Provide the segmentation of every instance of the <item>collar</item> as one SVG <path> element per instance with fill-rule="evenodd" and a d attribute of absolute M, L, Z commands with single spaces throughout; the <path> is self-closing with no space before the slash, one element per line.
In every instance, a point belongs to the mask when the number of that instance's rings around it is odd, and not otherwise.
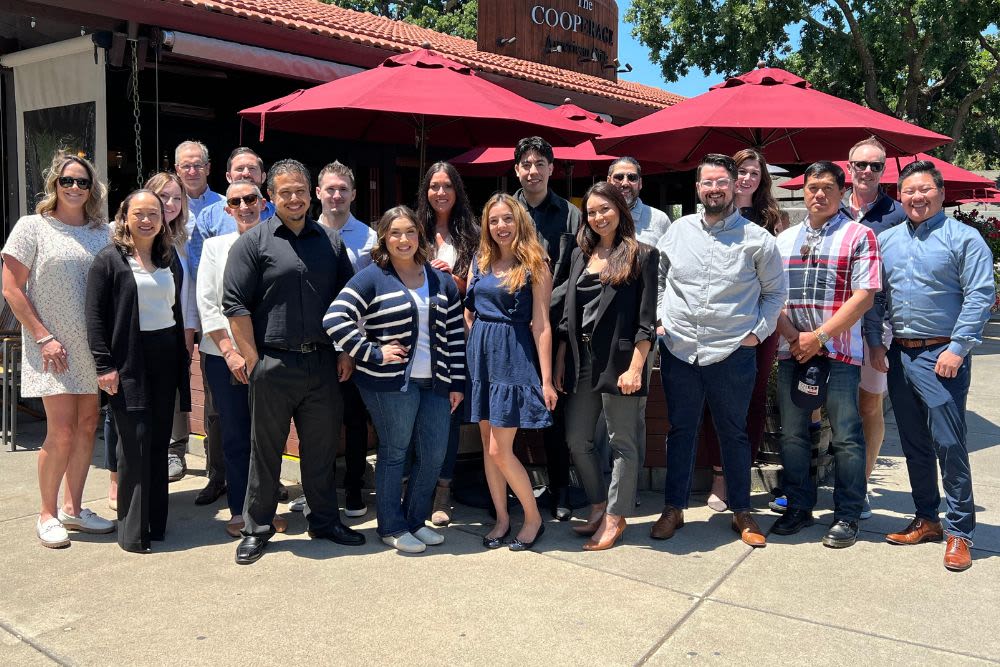
<path fill-rule="evenodd" d="M 740 212 L 739 208 L 734 208 L 733 212 L 721 220 L 711 225 L 707 224 L 702 213 L 700 222 L 703 229 L 712 234 L 716 234 L 734 228 L 744 219 Z"/>
<path fill-rule="evenodd" d="M 291 232 L 289 228 L 284 225 L 279 216 L 276 214 L 267 221 L 269 231 L 276 235 L 280 235 L 292 238 L 302 238 L 311 234 L 325 234 L 324 229 L 314 220 L 307 216 L 305 220 L 305 224 L 302 231 L 297 235 Z"/>
<path fill-rule="evenodd" d="M 197 197 L 192 197 L 188 196 L 189 201 L 202 202 L 206 201 L 210 199 L 220 198 L 222 196 L 212 191 L 210 187 L 206 187 L 205 191 L 201 195 Z"/>
<path fill-rule="evenodd" d="M 514 197 L 530 211 L 531 210 L 546 209 L 556 205 L 553 192 L 551 188 L 547 188 L 546 197 L 536 206 L 532 207 L 526 200 L 523 189 L 523 188 L 518 190 Z"/>
<path fill-rule="evenodd" d="M 920 236 L 921 238 L 925 238 L 932 231 L 942 226 L 947 218 L 943 209 L 936 214 L 914 228 L 912 221 L 907 218 L 907 227 L 912 235 Z"/>

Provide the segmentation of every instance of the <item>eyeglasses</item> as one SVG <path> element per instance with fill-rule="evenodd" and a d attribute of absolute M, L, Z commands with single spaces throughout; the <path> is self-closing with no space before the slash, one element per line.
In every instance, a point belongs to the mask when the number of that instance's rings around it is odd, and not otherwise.
<path fill-rule="evenodd" d="M 637 182 L 640 178 L 639 174 L 631 172 L 627 173 L 616 173 L 612 175 L 612 179 L 617 182 L 621 183 L 626 179 L 631 183 Z"/>
<path fill-rule="evenodd" d="M 705 189 L 709 189 L 715 187 L 726 189 L 732 184 L 732 180 L 728 178 L 720 178 L 722 179 L 710 180 L 702 180 L 698 182 L 699 186 Z"/>
<path fill-rule="evenodd" d="M 62 187 L 68 189 L 72 187 L 75 183 L 80 190 L 89 190 L 92 184 L 91 180 L 87 178 L 77 178 L 64 176 L 57 179 L 57 183 Z"/>
<path fill-rule="evenodd" d="M 200 163 L 188 163 L 182 164 L 176 166 L 177 170 L 186 172 L 191 171 L 201 171 L 205 169 L 207 165 Z"/>
<path fill-rule="evenodd" d="M 938 189 L 936 186 L 930 186 L 917 189 L 907 189 L 900 191 L 900 194 L 907 197 L 911 197 L 917 194 L 925 195 L 925 196 Z"/>
<path fill-rule="evenodd" d="M 850 162 L 850 164 L 855 171 L 862 172 L 869 168 L 870 168 L 873 173 L 879 173 L 883 171 L 885 166 L 884 162 L 854 161 Z"/>
<path fill-rule="evenodd" d="M 232 197 L 227 199 L 227 203 L 230 208 L 238 208 L 241 202 L 245 203 L 248 206 L 253 206 L 259 201 L 259 195 L 252 193 L 242 196 Z"/>

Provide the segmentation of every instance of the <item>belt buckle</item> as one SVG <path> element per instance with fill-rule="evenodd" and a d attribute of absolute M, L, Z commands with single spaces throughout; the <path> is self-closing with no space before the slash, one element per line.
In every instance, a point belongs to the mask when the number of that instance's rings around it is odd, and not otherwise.
<path fill-rule="evenodd" d="M 300 346 L 300 353 L 305 354 L 311 353 L 316 350 L 316 343 L 305 343 Z"/>
<path fill-rule="evenodd" d="M 583 335 L 582 333 L 580 339 L 582 343 L 589 344 L 591 341 L 591 335 L 589 334 L 584 333 Z"/>

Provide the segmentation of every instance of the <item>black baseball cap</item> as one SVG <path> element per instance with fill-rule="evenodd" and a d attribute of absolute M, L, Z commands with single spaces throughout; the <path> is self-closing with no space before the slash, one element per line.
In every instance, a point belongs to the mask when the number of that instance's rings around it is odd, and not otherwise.
<path fill-rule="evenodd" d="M 827 393 L 830 370 L 830 362 L 828 357 L 816 355 L 804 363 L 796 363 L 791 389 L 791 397 L 793 402 L 797 407 L 811 411 L 819 408 L 825 404 Z"/>

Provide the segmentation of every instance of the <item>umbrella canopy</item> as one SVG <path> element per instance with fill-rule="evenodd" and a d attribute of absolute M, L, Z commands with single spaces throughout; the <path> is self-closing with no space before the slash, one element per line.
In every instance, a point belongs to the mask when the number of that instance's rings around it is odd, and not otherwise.
<path fill-rule="evenodd" d="M 542 113 L 542 107 L 477 75 L 470 67 L 451 61 L 428 49 L 424 48 L 389 58 L 376 68 L 303 90 L 241 111 L 239 115 L 260 127 L 260 140 L 264 141 L 265 129 L 279 129 L 299 133 L 385 143 L 405 144 L 416 141 L 420 147 L 422 164 L 426 144 L 461 147 L 514 144 L 522 136 L 539 134 L 553 141 L 574 144 L 592 136 L 593 132 L 581 129 L 572 121 L 559 115 Z"/>
<path fill-rule="evenodd" d="M 885 145 L 890 155 L 910 155 L 950 142 L 951 138 L 816 90 L 805 80 L 782 69 L 762 68 L 715 85 L 707 92 L 610 131 L 593 140 L 598 151 L 632 155 L 639 159 L 675 163 L 690 168 L 707 152 L 730 154 L 750 146 L 762 151 L 769 163 L 805 163 L 842 156 L 852 144 L 873 134 Z"/>
<path fill-rule="evenodd" d="M 983 204 L 1000 205 L 1000 190 L 993 188 L 989 188 L 981 190 L 977 189 L 971 192 L 967 191 L 959 193 L 956 203 L 961 204 Z"/>

